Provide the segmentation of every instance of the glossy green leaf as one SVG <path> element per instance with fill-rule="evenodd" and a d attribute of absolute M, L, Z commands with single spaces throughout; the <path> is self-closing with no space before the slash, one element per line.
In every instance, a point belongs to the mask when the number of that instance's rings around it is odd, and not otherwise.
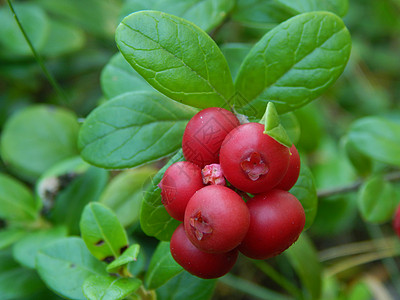
<path fill-rule="evenodd" d="M 89 203 L 83 211 L 80 223 L 81 235 L 87 247 L 92 254 L 94 256 L 100 260 L 108 262 L 113 261 L 121 255 L 128 246 L 127 234 L 116 216 L 111 209 L 100 203 Z"/>
<path fill-rule="evenodd" d="M 160 11 L 180 17 L 194 23 L 195 24 L 205 31 L 209 31 L 219 25 L 226 17 L 235 4 L 233 0 L 188 0 L 184 1 L 168 0 L 142 1 L 143 0 L 131 0 L 126 2 L 123 8 L 123 14 L 125 15 L 140 10 L 146 10 L 151 9 Z"/>
<path fill-rule="evenodd" d="M 345 150 L 347 156 L 350 162 L 360 175 L 364 175 L 364 176 L 371 173 L 373 165 L 372 159 L 368 156 L 358 150 L 354 143 L 355 142 L 350 141 L 346 136 L 343 141 L 343 146 Z"/>
<path fill-rule="evenodd" d="M 318 254 L 311 241 L 307 236 L 303 233 L 299 238 L 297 242 L 288 249 L 285 253 L 294 269 L 298 275 L 302 283 L 305 288 L 305 299 L 320 299 L 322 284 L 322 266 L 318 258 Z"/>
<path fill-rule="evenodd" d="M 28 234 L 17 242 L 13 247 L 13 256 L 15 260 L 25 267 L 35 269 L 35 264 L 36 256 L 39 250 L 52 242 L 56 240 L 67 236 L 67 229 L 64 227 L 57 227 L 49 229 L 32 232 Z"/>
<path fill-rule="evenodd" d="M 289 148 L 293 145 L 285 129 L 281 124 L 279 116 L 273 103 L 272 102 L 268 102 L 266 110 L 264 115 L 260 122 L 260 123 L 264 125 L 264 129 L 263 134 L 267 134 L 279 143 Z"/>
<path fill-rule="evenodd" d="M 304 209 L 306 217 L 305 229 L 308 229 L 313 223 L 317 213 L 318 205 L 318 198 L 313 176 L 310 170 L 307 166 L 303 160 L 301 164 L 299 177 L 295 185 L 291 188 L 290 192 L 300 201 Z"/>
<path fill-rule="evenodd" d="M 35 271 L 31 270 L 21 267 L 18 263 L 14 261 L 10 251 L 0 251 L 0 294 L 2 300 L 26 299 L 29 295 L 33 294 L 44 288 L 44 285 Z"/>
<path fill-rule="evenodd" d="M 98 201 L 102 192 L 107 184 L 108 177 L 108 173 L 106 170 L 94 167 L 89 167 L 87 171 L 84 173 L 75 177 L 56 197 L 54 206 L 51 211 L 49 217 L 55 224 L 67 226 L 70 234 L 80 234 L 79 224 L 82 212 L 87 203 L 91 202 Z"/>
<path fill-rule="evenodd" d="M 13 115 L 6 123 L 4 129 L 1 139 L 0 149 L 3 160 L 21 176 L 30 180 L 37 179 L 42 173 L 55 164 L 67 158 L 78 155 L 77 142 L 78 131 L 79 127 L 76 115 L 72 112 L 64 109 L 47 105 L 34 105 L 21 110 Z"/>
<path fill-rule="evenodd" d="M 102 90 L 105 96 L 109 99 L 120 95 L 127 92 L 138 91 L 155 91 L 143 78 L 143 77 L 136 72 L 119 52 L 112 57 L 108 63 L 104 68 L 101 74 L 101 84 Z"/>
<path fill-rule="evenodd" d="M 30 56 L 32 53 L 25 39 L 12 14 L 8 5 L 3 5 L 0 9 L 0 56 L 4 56 L 14 59 L 19 56 Z M 40 50 L 44 45 L 50 30 L 50 26 L 48 18 L 45 12 L 39 7 L 30 3 L 14 3 L 13 5 L 16 12 L 21 23 L 35 48 Z"/>
<path fill-rule="evenodd" d="M 381 117 L 374 116 L 372 117 L 367 117 L 357 120 L 351 125 L 348 137 L 349 139 L 360 152 L 372 158 L 385 163 L 400 166 L 400 124 Z"/>
<path fill-rule="evenodd" d="M 104 204 L 113 210 L 121 223 L 125 227 L 133 224 L 139 221 L 140 207 L 143 196 L 143 190 L 147 188 L 150 183 L 151 176 L 155 175 L 156 170 L 150 167 L 145 167 L 139 169 L 129 170 L 122 172 L 113 178 L 101 195 L 100 202 Z"/>
<path fill-rule="evenodd" d="M 144 281 L 148 289 L 156 289 L 163 285 L 169 280 L 184 270 L 174 259 L 171 254 L 170 249 L 170 242 L 160 242 L 153 255 L 147 272 Z"/>
<path fill-rule="evenodd" d="M 240 67 L 242 62 L 253 46 L 251 44 L 237 43 L 228 43 L 220 46 L 221 51 L 225 57 L 228 63 L 230 70 L 233 79 L 235 79 Z"/>
<path fill-rule="evenodd" d="M 141 285 L 141 280 L 134 278 L 120 278 L 109 276 L 104 276 L 92 275 L 87 279 L 83 285 L 83 292 L 86 298 L 90 300 L 118 300 L 123 299 L 129 295 L 137 290 Z"/>
<path fill-rule="evenodd" d="M 24 185 L 20 182 L 13 178 L 8 175 L 0 173 L 0 218 L 12 221 L 26 222 L 33 221 L 38 217 L 38 213 L 39 208 L 30 190 Z"/>
<path fill-rule="evenodd" d="M 297 144 L 300 138 L 301 134 L 300 125 L 298 120 L 295 114 L 291 112 L 280 115 L 280 120 L 282 125 L 285 129 L 290 139 L 293 144 Z"/>
<path fill-rule="evenodd" d="M 252 49 L 243 62 L 235 82 L 236 87 L 240 97 L 235 98 L 235 108 L 241 113 L 252 116 L 261 117 L 268 101 L 275 103 L 278 112 L 282 113 L 296 109 L 306 104 L 320 95 L 335 82 L 344 69 L 350 55 L 351 41 L 349 33 L 342 20 L 337 16 L 328 12 L 314 12 L 298 15 L 288 20 L 267 33 Z"/>
<path fill-rule="evenodd" d="M 391 220 L 395 211 L 397 205 L 399 201 L 398 196 L 394 187 L 390 182 L 385 181 L 383 177 L 379 176 L 374 176 L 367 180 L 361 187 L 358 194 L 358 207 L 362 217 L 368 222 L 379 224 Z"/>
<path fill-rule="evenodd" d="M 162 95 L 148 92 L 133 92 L 121 95 L 105 103 L 93 111 L 87 118 L 80 131 L 79 142 L 82 157 L 92 164 L 106 168 L 126 168 L 141 165 L 158 159 L 173 153 L 181 147 L 182 135 L 188 121 L 197 111 L 197 110 L 170 100 Z"/>
<path fill-rule="evenodd" d="M 180 161 L 184 161 L 182 150 L 181 150 L 171 158 L 168 162 L 154 177 L 151 184 L 148 189 L 144 191 L 143 200 L 140 213 L 140 223 L 143 230 L 147 235 L 156 237 L 158 239 L 164 241 L 169 241 L 174 231 L 180 222 L 172 218 L 165 209 L 161 201 L 161 190 L 158 186 L 167 168 L 174 163 Z"/>
<path fill-rule="evenodd" d="M 36 263 L 37 271 L 48 287 L 64 297 L 79 300 L 85 300 L 82 290 L 82 285 L 89 276 L 94 275 L 107 276 L 104 264 L 91 255 L 82 239 L 75 237 L 68 237 L 52 243 L 39 251 L 37 256 Z"/>
<path fill-rule="evenodd" d="M 0 230 L 0 250 L 1 250 L 5 249 L 19 240 L 27 234 L 26 230 L 15 228 L 8 228 Z"/>
<path fill-rule="evenodd" d="M 140 249 L 140 245 L 138 244 L 134 244 L 130 246 L 119 256 L 119 257 L 108 265 L 107 266 L 106 270 L 110 273 L 116 273 L 120 267 L 127 265 L 129 263 L 137 261 L 139 254 Z"/>
<path fill-rule="evenodd" d="M 116 33 L 116 39 L 118 47 L 126 59 L 135 69 L 140 74 L 155 88 L 172 99 L 194 107 L 202 108 L 220 106 L 229 106 L 231 97 L 235 93 L 228 65 L 223 55 L 216 44 L 207 34 L 191 23 L 183 19 L 165 13 L 154 11 L 140 11 L 127 16 L 118 27 Z"/>

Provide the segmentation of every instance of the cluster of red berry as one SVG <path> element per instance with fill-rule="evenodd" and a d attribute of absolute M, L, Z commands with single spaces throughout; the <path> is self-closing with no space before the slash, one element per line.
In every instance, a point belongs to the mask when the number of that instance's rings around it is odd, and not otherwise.
<path fill-rule="evenodd" d="M 241 124 L 234 114 L 222 108 L 208 108 L 201 111 L 190 120 L 184 132 L 182 145 L 185 161 L 174 163 L 167 169 L 160 183 L 162 201 L 169 214 L 174 218 L 182 222 L 173 234 L 170 245 L 172 256 L 183 268 L 194 275 L 204 278 L 215 278 L 225 275 L 235 264 L 239 251 L 250 258 L 265 259 L 279 254 L 288 248 L 297 240 L 305 225 L 305 214 L 301 203 L 288 191 L 298 179 L 300 168 L 300 158 L 295 147 L 288 148 L 264 133 L 264 125 L 257 123 L 249 123 Z"/>

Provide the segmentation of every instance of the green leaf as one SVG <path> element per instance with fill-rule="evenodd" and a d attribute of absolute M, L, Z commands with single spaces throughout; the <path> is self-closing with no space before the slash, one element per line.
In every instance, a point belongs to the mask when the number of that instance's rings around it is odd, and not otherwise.
<path fill-rule="evenodd" d="M 0 250 L 1 250 L 5 249 L 19 240 L 27 234 L 25 230 L 16 228 L 8 228 L 0 230 Z"/>
<path fill-rule="evenodd" d="M 118 300 L 123 299 L 129 295 L 137 290 L 141 285 L 141 280 L 134 278 L 120 278 L 109 276 L 103 276 L 93 275 L 86 279 L 83 285 L 83 292 L 86 298 L 90 300 Z"/>
<path fill-rule="evenodd" d="M 80 131 L 79 142 L 82 157 L 92 164 L 106 168 L 127 168 L 141 165 L 159 159 L 176 151 L 181 147 L 182 136 L 187 123 L 197 110 L 172 101 L 160 94 L 147 92 L 134 92 L 121 95 L 105 103 L 93 111 L 87 118 Z"/>
<path fill-rule="evenodd" d="M 114 273 L 118 271 L 121 267 L 127 265 L 128 263 L 137 261 L 139 254 L 140 246 L 139 244 L 135 244 L 128 247 L 119 257 L 108 265 L 107 266 L 106 270 L 110 273 Z"/>
<path fill-rule="evenodd" d="M 127 92 L 138 91 L 154 91 L 154 89 L 144 80 L 142 76 L 137 73 L 124 58 L 121 53 L 117 53 L 112 57 L 108 63 L 104 68 L 101 74 L 101 84 L 102 90 L 105 96 L 109 99 L 118 96 Z"/>
<path fill-rule="evenodd" d="M 140 207 L 143 196 L 143 190 L 147 188 L 150 183 L 150 179 L 156 172 L 156 170 L 150 167 L 143 167 L 145 168 L 136 169 L 122 172 L 113 178 L 111 182 L 107 186 L 102 195 L 99 202 L 104 204 L 113 210 L 121 223 L 125 228 L 139 221 Z"/>
<path fill-rule="evenodd" d="M 14 259 L 22 265 L 29 268 L 34 269 L 35 265 L 36 256 L 39 250 L 57 239 L 62 238 L 67 236 L 67 229 L 64 227 L 57 227 L 49 229 L 42 230 L 30 233 L 18 241 L 13 247 L 13 255 Z"/>
<path fill-rule="evenodd" d="M 291 188 L 290 192 L 300 201 L 304 209 L 306 217 L 306 221 L 304 229 L 308 229 L 313 223 L 317 213 L 318 206 L 318 202 L 317 191 L 315 185 L 313 176 L 310 170 L 307 166 L 303 160 L 301 164 L 299 177 L 295 185 Z"/>
<path fill-rule="evenodd" d="M 184 1 L 168 0 L 145 1 L 131 0 L 126 2 L 123 8 L 124 15 L 128 15 L 130 13 L 141 10 L 146 10 L 151 9 L 160 11 L 180 17 L 194 23 L 195 24 L 205 31 L 209 31 L 219 25 L 232 9 L 235 4 L 233 0 L 188 0 Z"/>
<path fill-rule="evenodd" d="M 31 222 L 38 218 L 38 213 L 39 208 L 30 190 L 24 185 L 15 179 L 5 174 L 0 173 L 0 217 L 10 221 L 25 222 Z"/>
<path fill-rule="evenodd" d="M 201 279 L 192 275 L 185 271 L 173 278 L 165 284 L 156 290 L 158 300 L 167 300 L 171 299 L 176 300 L 199 300 L 210 299 L 214 291 L 215 287 L 217 281 L 213 279 Z"/>
<path fill-rule="evenodd" d="M 174 219 L 169 215 L 161 201 L 161 190 L 158 186 L 167 168 L 174 163 L 180 161 L 184 161 L 182 150 L 181 150 L 171 158 L 168 162 L 154 177 L 151 184 L 148 189 L 144 191 L 143 200 L 140 213 L 140 222 L 142 230 L 149 236 L 153 236 L 162 241 L 169 241 L 174 231 L 180 222 Z"/>
<path fill-rule="evenodd" d="M 367 180 L 361 187 L 358 194 L 358 207 L 362 217 L 368 222 L 378 224 L 391 220 L 395 211 L 398 201 L 397 193 L 393 185 L 385 180 L 382 176 L 374 176 Z"/>
<path fill-rule="evenodd" d="M 85 300 L 82 290 L 82 285 L 89 276 L 94 275 L 107 276 L 104 264 L 91 255 L 82 239 L 75 237 L 68 237 L 52 243 L 39 251 L 37 256 L 36 263 L 37 271 L 48 287 L 64 297 L 79 300 Z"/>
<path fill-rule="evenodd" d="M 400 124 L 386 119 L 385 118 L 373 116 L 374 117 L 367 117 L 357 120 L 352 124 L 348 135 L 349 141 L 353 143 L 356 148 L 362 153 L 372 158 L 385 163 L 400 166 Z"/>
<path fill-rule="evenodd" d="M 228 43 L 220 46 L 221 51 L 225 57 L 229 66 L 231 74 L 232 74 L 232 78 L 235 79 L 238 72 L 241 64 L 244 59 L 249 52 L 251 50 L 252 46 L 251 44 L 235 43 Z"/>
<path fill-rule="evenodd" d="M 342 20 L 337 16 L 328 12 L 313 12 L 299 15 L 288 20 L 267 33 L 252 49 L 243 62 L 235 82 L 236 87 L 240 97 L 236 97 L 235 109 L 239 112 L 250 116 L 261 117 L 268 101 L 274 102 L 279 113 L 290 111 L 303 106 L 320 95 L 335 82 L 344 69 L 350 55 L 351 41 L 349 33 Z"/>
<path fill-rule="evenodd" d="M 287 113 L 286 113 L 279 116 L 280 118 L 281 123 L 293 144 L 297 144 L 300 138 L 301 134 L 300 125 L 298 120 L 295 114 L 291 112 Z"/>
<path fill-rule="evenodd" d="M 163 285 L 169 280 L 184 270 L 174 259 L 171 254 L 170 249 L 170 242 L 160 242 L 155 251 L 150 262 L 150 264 L 144 280 L 146 285 L 150 289 L 156 289 Z"/>
<path fill-rule="evenodd" d="M 260 123 L 264 125 L 264 129 L 263 134 L 267 134 L 279 143 L 289 148 L 292 146 L 292 142 L 286 132 L 285 128 L 281 124 L 279 116 L 273 103 L 272 102 L 268 102 L 266 110 L 264 115 L 260 122 Z"/>
<path fill-rule="evenodd" d="M 116 39 L 118 47 L 126 59 L 135 69 L 140 74 L 155 88 L 172 99 L 194 107 L 203 108 L 221 106 L 230 106 L 230 100 L 234 92 L 234 89 L 228 65 L 223 55 L 216 44 L 207 34 L 191 23 L 183 19 L 165 13 L 154 11 L 140 11 L 127 16 L 118 27 L 116 33 Z"/>
<path fill-rule="evenodd" d="M 307 236 L 303 233 L 299 238 L 297 242 L 288 249 L 285 253 L 294 269 L 298 275 L 302 283 L 306 290 L 306 299 L 320 299 L 322 284 L 322 267 L 318 257 L 318 254 L 311 241 Z"/>
<path fill-rule="evenodd" d="M 36 272 L 22 267 L 16 262 L 13 259 L 11 252 L 7 251 L 0 251 L 0 294 L 2 300 L 26 299 L 26 297 L 44 288 L 43 284 Z"/>
<path fill-rule="evenodd" d="M 37 178 L 50 167 L 59 162 L 67 158 L 78 155 L 77 140 L 79 126 L 76 115 L 72 112 L 64 109 L 47 105 L 34 105 L 23 109 L 16 113 L 6 122 L 2 136 L 0 148 L 2 159 L 21 176 L 32 181 Z"/>
<path fill-rule="evenodd" d="M 343 140 L 343 146 L 345 150 L 347 156 L 349 160 L 353 166 L 357 171 L 359 174 L 364 176 L 369 174 L 372 172 L 373 164 L 372 159 L 368 156 L 358 150 L 354 143 L 355 142 L 350 141 L 346 136 Z"/>
<path fill-rule="evenodd" d="M 119 257 L 124 252 L 128 246 L 127 234 L 113 211 L 101 203 L 89 203 L 83 211 L 80 223 L 81 234 L 84 241 L 89 250 L 92 254 L 94 256 L 100 260 L 108 262 L 112 261 Z"/>
<path fill-rule="evenodd" d="M 14 18 L 8 5 L 3 5 L 0 9 L 0 56 L 14 59 L 19 56 L 31 56 L 32 53 L 23 35 Z M 13 6 L 23 27 L 36 50 L 40 50 L 45 44 L 50 28 L 49 21 L 45 12 L 39 6 L 29 3 L 14 3 Z"/>
<path fill-rule="evenodd" d="M 334 13 L 340 16 L 346 15 L 348 8 L 348 0 L 326 0 L 322 1 L 318 0 L 302 0 L 298 1 L 286 0 L 278 0 L 281 4 L 286 6 L 292 10 L 294 10 L 298 13 L 301 13 L 315 11 L 329 11 Z"/>

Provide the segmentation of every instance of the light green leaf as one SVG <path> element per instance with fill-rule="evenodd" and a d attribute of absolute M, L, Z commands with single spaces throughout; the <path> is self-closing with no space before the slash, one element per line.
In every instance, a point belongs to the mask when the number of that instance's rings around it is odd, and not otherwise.
<path fill-rule="evenodd" d="M 116 216 L 111 209 L 100 203 L 89 203 L 83 211 L 80 223 L 81 235 L 87 247 L 92 254 L 94 256 L 100 260 L 108 262 L 112 261 L 119 257 L 124 252 L 128 246 L 127 234 Z"/>
<path fill-rule="evenodd" d="M 107 186 L 100 198 L 100 202 L 104 204 L 113 210 L 121 223 L 125 227 L 132 225 L 134 223 L 139 221 L 140 207 L 143 196 L 143 190 L 148 188 L 151 178 L 156 172 L 156 170 L 150 167 L 143 167 L 143 168 L 125 171 L 115 176 Z"/>
<path fill-rule="evenodd" d="M 400 166 L 400 124 L 381 117 L 374 116 L 372 117 L 365 117 L 354 122 L 351 126 L 348 136 L 349 139 L 360 152 L 372 158 L 385 163 Z"/>
<path fill-rule="evenodd" d="M 161 94 L 148 92 L 134 92 L 121 95 L 105 103 L 93 111 L 87 118 L 80 131 L 79 142 L 82 157 L 92 164 L 106 168 L 127 168 L 141 165 L 159 159 L 176 151 L 181 147 L 182 135 L 187 123 L 197 110 L 170 100 Z"/>
<path fill-rule="evenodd" d="M 297 242 L 284 252 L 288 258 L 291 264 L 298 275 L 302 283 L 305 288 L 305 299 L 320 299 L 322 284 L 322 267 L 319 260 L 318 255 L 310 239 L 303 233 L 299 238 Z"/>
<path fill-rule="evenodd" d="M 398 196 L 394 187 L 392 184 L 384 180 L 383 176 L 374 176 L 367 180 L 361 187 L 358 194 L 358 207 L 362 217 L 368 222 L 379 224 L 391 220 L 394 214 L 397 205 L 399 201 Z"/>
<path fill-rule="evenodd" d="M 35 267 L 36 254 L 37 254 L 39 250 L 57 239 L 62 238 L 67 236 L 67 229 L 64 227 L 56 227 L 54 228 L 32 232 L 28 234 L 17 242 L 13 247 L 13 255 L 14 259 L 22 265 L 29 268 L 34 269 Z"/>
<path fill-rule="evenodd" d="M 5 174 L 0 173 L 0 218 L 2 218 L 11 221 L 27 222 L 31 222 L 38 218 L 39 209 L 35 200 L 30 190 L 24 185 L 20 182 L 13 178 Z"/>
<path fill-rule="evenodd" d="M 129 295 L 137 290 L 141 285 L 141 280 L 134 278 L 120 278 L 109 276 L 103 276 L 93 275 L 86 279 L 83 285 L 83 292 L 86 298 L 90 300 L 118 300 L 123 299 Z"/>
<path fill-rule="evenodd" d="M 288 20 L 267 33 L 253 48 L 245 59 L 239 71 L 235 84 L 239 94 L 235 99 L 235 109 L 239 112 L 250 116 L 261 117 L 268 101 L 274 102 L 279 113 L 291 111 L 305 105 L 320 95 L 335 82 L 344 69 L 350 55 L 351 41 L 349 33 L 342 20 L 337 16 L 328 12 L 314 12 L 298 15 Z"/>
<path fill-rule="evenodd" d="M 113 273 L 117 272 L 119 268 L 128 264 L 128 263 L 137 261 L 139 255 L 140 245 L 138 244 L 134 244 L 130 246 L 119 256 L 119 257 L 108 265 L 106 269 L 108 273 Z"/>
<path fill-rule="evenodd" d="M 1 139 L 0 149 L 3 160 L 21 176 L 32 181 L 38 178 L 42 173 L 55 164 L 67 158 L 78 155 L 77 143 L 77 139 L 79 127 L 76 116 L 73 112 L 60 108 L 47 105 L 34 105 L 23 109 L 14 114 L 5 124 L 3 133 Z"/>
<path fill-rule="evenodd" d="M 25 230 L 16 228 L 8 228 L 0 230 L 0 250 L 1 250 L 5 249 L 19 240 L 27 234 Z"/>
<path fill-rule="evenodd" d="M 308 229 L 312 224 L 316 216 L 318 207 L 318 198 L 313 176 L 310 170 L 307 166 L 303 160 L 301 164 L 299 177 L 295 185 L 290 189 L 290 193 L 292 193 L 301 203 L 304 209 L 306 217 L 306 221 L 304 229 Z"/>
<path fill-rule="evenodd" d="M 156 289 L 163 285 L 169 280 L 184 270 L 174 259 L 171 254 L 170 249 L 170 242 L 160 242 L 155 251 L 150 262 L 150 264 L 144 280 L 146 285 L 150 289 Z"/>
<path fill-rule="evenodd" d="M 64 297 L 79 300 L 85 300 L 82 290 L 82 285 L 89 276 L 94 275 L 107 276 L 104 264 L 91 255 L 82 239 L 75 237 L 68 237 L 52 243 L 39 251 L 37 256 L 36 263 L 37 271 L 48 287 Z"/>
<path fill-rule="evenodd" d="M 264 125 L 264 129 L 263 134 L 267 134 L 279 143 L 289 148 L 293 145 L 285 129 L 281 124 L 279 116 L 273 103 L 272 102 L 268 102 L 266 110 L 264 115 L 260 122 L 260 123 Z"/>
<path fill-rule="evenodd" d="M 105 96 L 109 99 L 118 96 L 127 92 L 138 91 L 155 91 L 143 78 L 140 74 L 138 74 L 124 58 L 121 53 L 117 53 L 112 57 L 108 63 L 104 68 L 101 74 L 101 84 L 102 90 Z"/>
<path fill-rule="evenodd" d="M 230 106 L 230 100 L 234 92 L 233 84 L 227 62 L 215 42 L 204 32 L 196 26 L 185 20 L 165 13 L 154 11 L 140 11 L 127 16 L 118 27 L 116 33 L 116 39 L 118 47 L 126 59 L 135 69 L 140 74 L 155 88 L 172 99 L 194 107 L 203 108 L 219 106 Z"/>
<path fill-rule="evenodd" d="M 180 222 L 174 219 L 169 215 L 161 201 L 161 190 L 158 186 L 167 168 L 174 163 L 180 161 L 184 160 L 182 150 L 181 150 L 171 158 L 168 162 L 154 177 L 151 184 L 148 189 L 144 191 L 143 200 L 140 213 L 140 222 L 142 230 L 149 236 L 153 236 L 162 241 L 169 241 L 174 231 Z"/>

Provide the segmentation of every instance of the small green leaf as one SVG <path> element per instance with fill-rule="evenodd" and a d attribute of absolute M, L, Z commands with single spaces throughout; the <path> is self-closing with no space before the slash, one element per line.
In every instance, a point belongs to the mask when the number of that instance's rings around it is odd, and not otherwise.
<path fill-rule="evenodd" d="M 140 74 L 155 88 L 172 99 L 194 107 L 203 108 L 221 106 L 230 106 L 230 99 L 234 93 L 234 89 L 228 65 L 223 55 L 214 41 L 204 32 L 192 23 L 178 17 L 157 11 L 141 11 L 128 15 L 118 27 L 116 33 L 116 41 L 121 52 L 136 71 Z"/>
<path fill-rule="evenodd" d="M 272 102 L 268 102 L 265 113 L 263 117 L 259 123 L 264 124 L 264 129 L 263 133 L 268 135 L 274 139 L 279 143 L 289 148 L 292 146 L 292 142 L 286 132 L 285 128 L 281 124 L 279 116 L 273 103 Z"/>
<path fill-rule="evenodd" d="M 8 228 L 0 230 L 0 250 L 1 250 L 5 249 L 19 240 L 27 234 L 27 233 L 24 229 L 12 228 Z"/>
<path fill-rule="evenodd" d="M 28 269 L 21 267 L 18 263 L 14 261 L 10 251 L 0 251 L 0 294 L 2 300 L 6 300 L 25 299 L 30 295 L 35 293 L 44 288 L 43 282 L 40 279 L 36 272 L 36 271 Z"/>
<path fill-rule="evenodd" d="M 100 203 L 89 203 L 83 211 L 80 223 L 81 235 L 87 247 L 92 254 L 94 256 L 100 260 L 110 262 L 116 259 L 125 251 L 128 246 L 127 236 L 125 231 L 118 219 L 112 210 Z"/>
<path fill-rule="evenodd" d="M 388 221 L 392 218 L 398 203 L 398 199 L 396 191 L 392 184 L 384 180 L 383 176 L 373 176 L 363 184 L 359 191 L 358 198 L 358 207 L 360 212 L 362 216 L 367 222 L 379 224 Z"/>
<path fill-rule="evenodd" d="M 56 241 L 42 249 L 38 253 L 36 261 L 36 267 L 39 274 L 48 287 L 64 297 L 79 300 L 85 300 L 82 290 L 82 286 L 87 278 L 92 275 L 108 276 L 104 264 L 91 255 L 82 239 L 75 237 L 69 237 Z"/>
<path fill-rule="evenodd" d="M 105 96 L 109 99 L 118 96 L 127 92 L 138 91 L 154 91 L 154 89 L 144 80 L 142 76 L 137 73 L 124 58 L 121 53 L 117 53 L 112 57 L 108 63 L 104 68 L 101 74 L 101 84 L 102 90 Z"/>
<path fill-rule="evenodd" d="M 0 173 L 0 218 L 2 218 L 10 221 L 25 222 L 31 222 L 38 218 L 38 212 L 39 208 L 30 190 L 24 185 L 15 179 L 5 174 Z"/>
<path fill-rule="evenodd" d="M 67 236 L 67 229 L 64 227 L 56 227 L 50 229 L 33 232 L 30 233 L 23 238 L 18 241 L 13 247 L 13 253 L 14 259 L 22 265 L 26 267 L 34 269 L 35 265 L 36 256 L 39 250 L 57 239 L 62 238 Z"/>
<path fill-rule="evenodd" d="M 368 156 L 358 150 L 354 143 L 355 142 L 350 141 L 346 136 L 343 141 L 343 145 L 347 156 L 349 160 L 353 166 L 357 171 L 359 174 L 364 176 L 370 174 L 372 170 L 373 164 L 372 159 Z"/>
<path fill-rule="evenodd" d="M 187 123 L 197 110 L 173 101 L 158 93 L 144 92 L 134 92 L 121 95 L 105 103 L 93 111 L 87 118 L 80 131 L 79 142 L 82 157 L 92 164 L 106 168 L 128 168 L 141 165 L 164 157 L 178 150 L 181 146 L 182 136 Z"/>
<path fill-rule="evenodd" d="M 72 112 L 61 108 L 44 105 L 34 105 L 23 109 L 14 114 L 6 123 L 4 129 L 1 139 L 0 149 L 3 160 L 21 176 L 32 181 L 36 179 L 50 167 L 59 162 L 70 157 L 78 155 L 77 140 L 79 126 L 76 115 Z"/>
<path fill-rule="evenodd" d="M 86 279 L 83 285 L 83 292 L 86 298 L 90 300 L 118 300 L 123 299 L 128 296 L 132 293 L 136 291 L 141 285 L 141 280 L 134 278 L 119 278 L 110 276 L 106 276 L 92 275 Z"/>
<path fill-rule="evenodd" d="M 171 217 L 165 209 L 165 208 L 161 201 L 161 190 L 158 186 L 167 168 L 174 163 L 180 161 L 184 161 L 182 150 L 181 150 L 171 158 L 168 162 L 154 177 L 148 189 L 144 191 L 143 200 L 140 213 L 140 223 L 143 230 L 147 235 L 156 237 L 158 239 L 164 241 L 169 241 L 174 231 L 179 224 L 179 222 Z"/>
<path fill-rule="evenodd" d="M 117 272 L 119 268 L 123 266 L 128 264 L 128 263 L 137 261 L 139 253 L 140 248 L 140 244 L 135 244 L 130 246 L 122 253 L 120 257 L 119 257 L 108 265 L 106 269 L 108 273 L 113 273 Z"/>
<path fill-rule="evenodd" d="M 356 148 L 362 153 L 372 158 L 385 163 L 400 166 L 400 124 L 381 117 L 367 117 L 357 120 L 352 124 L 348 135 L 349 141 L 353 143 Z"/>
<path fill-rule="evenodd" d="M 344 69 L 350 55 L 351 41 L 349 33 L 342 20 L 337 16 L 328 12 L 312 12 L 296 16 L 282 23 L 267 33 L 252 49 L 243 62 L 235 82 L 239 97 L 235 98 L 235 109 L 240 113 L 261 118 L 264 109 L 268 101 L 274 102 L 279 113 L 291 111 L 305 105 L 320 95 L 335 82 Z"/>
<path fill-rule="evenodd" d="M 184 270 L 174 259 L 171 254 L 170 249 L 170 242 L 160 242 L 153 255 L 147 272 L 144 281 L 148 289 L 156 289 L 163 285 L 169 280 Z"/>
<path fill-rule="evenodd" d="M 310 170 L 307 166 L 303 160 L 301 164 L 299 177 L 295 185 L 291 188 L 290 192 L 300 201 L 304 209 L 306 217 L 306 221 L 304 229 L 308 229 L 313 223 L 317 213 L 318 205 L 318 198 L 313 176 Z"/>
<path fill-rule="evenodd" d="M 320 299 L 322 284 L 322 267 L 318 257 L 318 255 L 310 239 L 303 233 L 299 238 L 297 242 L 288 249 L 285 253 L 301 281 L 306 290 L 305 299 Z"/>
<path fill-rule="evenodd" d="M 129 226 L 139 221 L 140 207 L 143 196 L 143 190 L 147 188 L 150 183 L 150 179 L 156 172 L 156 170 L 150 167 L 145 167 L 141 168 L 122 172 L 113 178 L 111 182 L 107 186 L 102 195 L 99 202 L 104 204 L 114 211 L 122 225 L 125 227 Z"/>

